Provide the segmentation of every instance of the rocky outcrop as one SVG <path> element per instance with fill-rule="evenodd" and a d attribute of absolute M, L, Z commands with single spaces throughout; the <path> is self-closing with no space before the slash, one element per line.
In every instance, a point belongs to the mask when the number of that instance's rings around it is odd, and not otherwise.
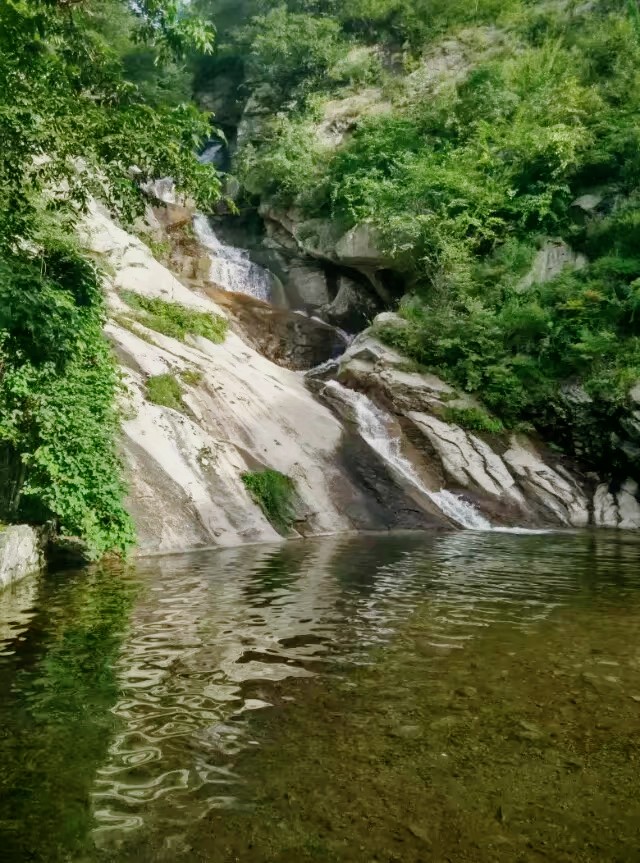
<path fill-rule="evenodd" d="M 639 491 L 638 483 L 631 479 L 627 479 L 616 492 L 612 490 L 610 484 L 599 484 L 594 495 L 594 524 L 599 527 L 626 529 L 630 530 L 640 529 L 640 503 L 638 495 Z"/>
<path fill-rule="evenodd" d="M 567 268 L 576 269 L 583 269 L 588 262 L 586 257 L 582 254 L 574 252 L 563 240 L 547 240 L 536 255 L 530 270 L 520 283 L 519 290 L 525 290 L 535 284 L 541 284 L 552 280 Z"/>
<path fill-rule="evenodd" d="M 16 525 L 0 528 L 0 589 L 4 588 L 17 581 L 41 569 L 44 564 L 43 541 L 42 531 L 27 525 Z"/>
<path fill-rule="evenodd" d="M 380 308 L 380 302 L 359 282 L 354 279 L 344 275 L 340 275 L 337 280 L 337 293 L 333 300 L 319 310 L 319 314 L 322 318 L 346 331 L 351 333 L 360 332 L 372 322 Z"/>
<path fill-rule="evenodd" d="M 327 101 L 322 107 L 322 115 L 315 134 L 320 145 L 330 150 L 341 146 L 360 120 L 365 117 L 376 116 L 392 112 L 392 104 L 386 99 L 382 90 L 378 88 L 370 87 L 344 97 Z M 374 50 L 365 48 L 366 53 Z"/>
<path fill-rule="evenodd" d="M 418 369 L 398 352 L 379 341 L 373 329 L 356 338 L 339 362 L 312 376 L 311 385 L 322 394 L 326 378 L 332 378 L 354 390 L 364 393 L 389 412 L 403 432 L 402 449 L 427 489 L 434 493 L 449 488 L 488 515 L 493 524 L 517 524 L 521 526 L 560 526 L 583 527 L 590 523 L 592 508 L 588 486 L 558 458 L 526 436 L 472 431 L 451 420 L 451 416 L 477 420 L 481 406 L 473 398 L 458 393 L 438 377 Z M 402 326 L 402 321 L 386 313 L 375 325 Z"/>
<path fill-rule="evenodd" d="M 316 219 L 305 219 L 304 215 L 294 208 L 284 211 L 275 208 L 268 204 L 263 204 L 259 211 L 265 222 L 269 248 L 289 258 L 302 256 L 302 262 L 307 266 L 314 260 L 327 263 L 342 269 L 345 276 L 349 270 L 361 275 L 368 284 L 367 292 L 388 306 L 393 300 L 392 292 L 385 282 L 384 274 L 389 270 L 399 268 L 399 262 L 391 257 L 385 250 L 378 232 L 374 226 L 368 223 L 361 223 L 344 232 L 332 220 Z"/>
<path fill-rule="evenodd" d="M 128 470 L 130 494 L 128 504 L 137 526 L 140 551 L 148 553 L 214 545 L 228 546 L 251 542 L 280 540 L 280 536 L 246 490 L 241 477 L 245 472 L 273 468 L 294 480 L 298 501 L 293 535 L 310 535 L 395 527 L 432 527 L 448 523 L 415 501 L 387 471 L 385 465 L 364 459 L 358 440 L 308 390 L 301 375 L 272 362 L 232 330 L 221 345 L 201 337 L 171 338 L 134 320 L 118 292 L 124 288 L 145 297 L 175 302 L 191 309 L 226 316 L 226 311 L 205 294 L 188 287 L 154 259 L 144 244 L 121 229 L 94 206 L 83 230 L 83 243 L 107 264 L 107 290 L 113 318 L 106 329 L 122 366 L 127 395 L 123 404 L 123 453 Z M 182 389 L 181 410 L 149 402 L 146 382 L 157 375 L 171 375 Z"/>
<path fill-rule="evenodd" d="M 270 361 L 289 369 L 298 370 L 308 370 L 342 354 L 347 346 L 347 340 L 343 332 L 317 318 L 273 306 L 247 295 L 232 293 L 206 285 L 203 290 L 217 305 L 228 313 L 232 327 L 242 339 Z"/>

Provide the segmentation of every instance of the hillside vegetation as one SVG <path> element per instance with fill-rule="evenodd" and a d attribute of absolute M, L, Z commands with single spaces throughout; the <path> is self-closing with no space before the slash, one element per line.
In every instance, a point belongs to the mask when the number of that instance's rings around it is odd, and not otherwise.
<path fill-rule="evenodd" d="M 509 428 L 534 425 L 554 442 L 589 465 L 625 475 L 639 466 L 640 425 L 631 413 L 630 389 L 640 378 L 640 18 L 635 0 L 595 0 L 588 2 L 536 2 L 532 0 L 367 0 L 232 4 L 202 0 L 201 8 L 226 20 L 223 44 L 213 64 L 199 73 L 231 75 L 262 114 L 259 129 L 241 141 L 234 164 L 250 199 L 337 223 L 345 229 L 364 222 L 374 226 L 404 281 L 406 293 L 399 308 L 408 325 L 381 335 L 462 389 L 476 392 Z M 546 238 L 560 238 L 589 260 L 584 268 L 568 268 L 544 285 L 523 279 Z M 356 107 L 350 127 L 338 142 L 327 142 L 320 132 L 330 104 L 352 98 Z M 378 101 L 377 109 L 358 112 L 358 93 Z"/>
<path fill-rule="evenodd" d="M 212 32 L 187 16 L 170 0 L 142 0 L 134 6 L 119 0 L 0 0 L 0 189 L 4 203 L 0 211 L 0 520 L 55 521 L 64 533 L 82 537 L 93 554 L 125 549 L 133 540 L 133 527 L 123 505 L 124 488 L 117 451 L 119 420 L 116 403 L 119 385 L 118 371 L 102 332 L 106 312 L 98 264 L 88 259 L 74 243 L 75 227 L 92 195 L 127 223 L 144 208 L 139 185 L 150 178 L 169 174 L 205 206 L 218 197 L 219 185 L 215 172 L 197 163 L 192 150 L 210 133 L 209 118 L 181 101 L 190 76 L 179 65 L 186 52 L 210 49 Z"/>

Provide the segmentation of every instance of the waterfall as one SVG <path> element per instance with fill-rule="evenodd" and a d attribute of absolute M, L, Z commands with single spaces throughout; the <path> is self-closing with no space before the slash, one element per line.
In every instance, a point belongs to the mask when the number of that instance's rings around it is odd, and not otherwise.
<path fill-rule="evenodd" d="M 211 261 L 209 279 L 219 287 L 230 292 L 246 294 L 267 302 L 271 300 L 271 277 L 267 270 L 252 262 L 247 251 L 234 247 L 225 245 L 217 238 L 206 216 L 199 214 L 193 220 L 194 231 L 200 244 L 207 249 Z"/>
<path fill-rule="evenodd" d="M 329 381 L 327 385 L 341 400 L 353 409 L 361 436 L 368 444 L 389 466 L 398 475 L 407 481 L 428 498 L 449 518 L 464 528 L 478 530 L 492 530 L 491 524 L 472 504 L 444 489 L 438 492 L 431 492 L 425 486 L 411 463 L 402 455 L 400 439 L 389 434 L 392 424 L 391 416 L 376 406 L 367 396 L 344 387 L 336 381 Z"/>

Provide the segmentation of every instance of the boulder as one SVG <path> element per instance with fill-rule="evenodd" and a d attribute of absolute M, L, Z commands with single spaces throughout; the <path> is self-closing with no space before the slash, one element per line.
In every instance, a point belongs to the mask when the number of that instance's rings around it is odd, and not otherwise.
<path fill-rule="evenodd" d="M 598 485 L 594 494 L 593 502 L 594 524 L 599 527 L 608 528 L 615 528 L 631 530 L 640 529 L 640 502 L 638 498 L 639 489 L 637 481 L 628 478 L 620 487 L 617 492 L 612 492 L 609 485 L 604 483 Z"/>
<path fill-rule="evenodd" d="M 371 323 L 379 307 L 379 302 L 364 285 L 342 274 L 338 279 L 337 288 L 337 293 L 333 301 L 321 309 L 321 316 L 331 323 L 349 332 L 358 332 Z"/>
<path fill-rule="evenodd" d="M 306 308 L 318 310 L 329 303 L 330 299 L 326 274 L 323 268 L 310 262 L 296 261 L 291 265 L 285 287 L 290 305 L 294 308 Z"/>
<path fill-rule="evenodd" d="M 44 564 L 43 543 L 43 537 L 42 532 L 28 525 L 17 525 L 0 528 L 0 589 L 5 587 L 32 573 L 39 571 Z"/>
<path fill-rule="evenodd" d="M 544 283 L 550 281 L 558 275 L 566 268 L 581 269 L 588 263 L 587 258 L 580 253 L 575 253 L 563 240 L 548 240 L 538 252 L 529 272 L 521 281 L 519 285 L 519 290 L 525 290 L 537 283 Z"/>
<path fill-rule="evenodd" d="M 364 267 L 375 269 L 383 269 L 391 264 L 390 257 L 382 251 L 380 236 L 375 227 L 367 223 L 361 223 L 350 230 L 340 238 L 335 247 L 335 255 L 338 261 L 345 266 Z"/>

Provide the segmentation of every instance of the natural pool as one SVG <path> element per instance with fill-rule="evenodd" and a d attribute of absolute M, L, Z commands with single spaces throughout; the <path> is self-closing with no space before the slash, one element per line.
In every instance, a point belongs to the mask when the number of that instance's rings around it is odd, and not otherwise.
<path fill-rule="evenodd" d="M 185 555 L 25 581 L 0 595 L 0 860 L 93 863 L 375 861 L 482 863 L 525 861 L 640 861 L 640 536 L 592 532 L 533 535 L 462 532 L 444 535 L 361 536 Z"/>

